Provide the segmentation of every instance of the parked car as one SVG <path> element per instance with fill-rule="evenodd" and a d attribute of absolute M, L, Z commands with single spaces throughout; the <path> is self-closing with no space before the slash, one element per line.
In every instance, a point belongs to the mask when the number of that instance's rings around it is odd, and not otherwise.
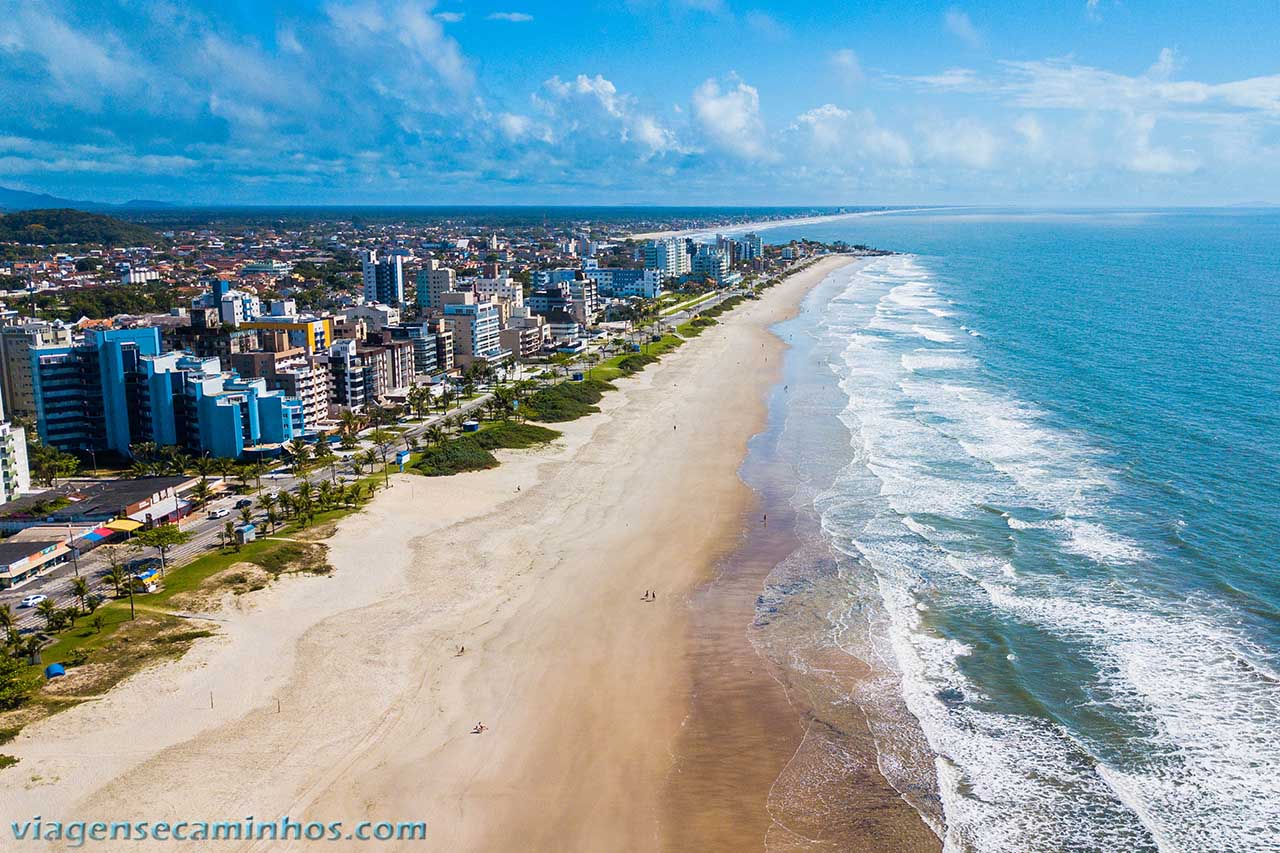
<path fill-rule="evenodd" d="M 34 607 L 47 599 L 49 596 L 42 594 L 34 594 L 23 598 L 19 606 L 22 608 L 27 608 Z"/>
<path fill-rule="evenodd" d="M 208 514 L 208 519 L 219 519 L 224 518 L 230 515 L 230 510 L 224 507 L 211 510 Z"/>
<path fill-rule="evenodd" d="M 234 506 L 237 510 L 252 506 L 253 502 L 250 498 L 242 498 L 236 502 Z"/>

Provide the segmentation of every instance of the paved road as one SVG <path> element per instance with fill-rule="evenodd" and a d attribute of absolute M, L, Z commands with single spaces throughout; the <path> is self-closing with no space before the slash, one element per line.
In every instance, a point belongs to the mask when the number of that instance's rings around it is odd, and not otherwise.
<path fill-rule="evenodd" d="M 78 575 L 89 579 L 91 590 L 109 598 L 113 593 L 112 587 L 102 576 L 109 568 L 105 550 L 97 549 L 83 556 L 78 562 L 70 561 L 15 589 L 0 592 L 0 606 L 8 604 L 14 613 L 19 630 L 25 632 L 43 627 L 44 619 L 32 608 L 19 608 L 18 604 L 26 596 L 39 593 L 49 596 L 62 608 L 76 601 L 71 591 L 71 580 Z M 179 566 L 221 546 L 226 521 L 239 522 L 239 514 L 233 505 L 245 496 L 254 499 L 257 520 L 256 495 L 227 494 L 214 499 L 181 522 L 182 530 L 195 534 L 190 542 L 170 550 L 167 560 L 170 566 Z M 315 483 L 330 479 L 335 472 L 339 482 L 350 482 L 359 478 L 349 457 L 373 447 L 367 439 L 372 429 L 362 431 L 360 445 L 351 451 L 339 451 L 339 459 L 332 474 L 328 465 L 308 471 L 302 479 L 289 475 L 263 475 L 262 492 L 296 491 L 303 479 Z M 410 424 L 404 433 L 397 435 L 396 444 L 402 446 L 404 438 L 417 439 L 429 428 L 447 417 L 470 414 L 485 405 L 493 395 L 485 393 L 444 414 L 435 415 L 422 422 Z M 208 512 L 222 508 L 229 510 L 227 517 L 215 519 L 208 518 Z M 156 556 L 154 550 L 147 548 L 128 558 Z M 219 480 L 215 479 L 210 481 L 217 487 Z"/>
<path fill-rule="evenodd" d="M 68 606 L 75 601 L 71 589 L 71 579 L 78 575 L 89 579 L 92 591 L 110 597 L 113 589 L 102 577 L 108 566 L 105 551 L 95 549 L 76 562 L 69 562 L 15 589 L 0 592 L 0 606 L 8 604 L 14 612 L 19 629 L 26 632 L 43 626 L 43 620 L 34 609 L 20 609 L 17 604 L 26 596 L 39 593 L 49 596 L 60 606 Z M 181 522 L 182 529 L 195 534 L 190 542 L 169 551 L 168 561 L 171 566 L 179 566 L 221 546 L 221 535 L 227 520 L 239 523 L 239 516 L 233 505 L 244 495 L 228 494 L 211 501 L 198 511 Z M 399 446 L 406 437 L 415 442 L 430 428 L 446 418 L 469 414 L 482 408 L 492 397 L 492 393 L 484 393 L 445 414 L 432 415 L 422 422 L 410 423 L 395 441 Z M 266 475 L 262 481 L 262 489 L 268 492 L 296 491 L 303 478 L 316 484 L 331 477 L 329 465 L 309 471 L 302 479 L 289 475 Z M 686 321 L 699 311 L 707 309 L 733 296 L 745 294 L 741 288 L 721 293 L 691 309 L 664 316 L 656 323 L 645 327 L 644 331 L 655 325 L 672 328 Z M 340 483 L 358 478 L 349 457 L 372 447 L 368 441 L 369 430 L 362 431 L 360 446 L 349 452 L 341 450 L 335 468 Z M 222 508 L 230 510 L 226 518 L 208 519 L 208 511 Z M 135 556 L 155 556 L 153 549 L 144 549 Z M 591 351 L 598 356 L 602 347 L 596 345 Z"/>

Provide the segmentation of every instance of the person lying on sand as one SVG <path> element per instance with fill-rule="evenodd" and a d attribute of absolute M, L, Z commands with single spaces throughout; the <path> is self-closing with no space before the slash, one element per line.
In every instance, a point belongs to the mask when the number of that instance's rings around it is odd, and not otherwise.
<path fill-rule="evenodd" d="M 471 730 L 471 734 L 478 734 L 482 733 L 487 730 L 487 726 L 486 726 L 481 722 L 477 722 L 476 726 Z"/>

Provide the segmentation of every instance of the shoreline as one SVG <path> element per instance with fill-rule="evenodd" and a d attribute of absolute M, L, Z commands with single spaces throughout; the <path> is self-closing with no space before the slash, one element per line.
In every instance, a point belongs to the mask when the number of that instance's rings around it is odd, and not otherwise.
<path fill-rule="evenodd" d="M 628 239 L 640 241 L 678 237 L 712 236 L 716 234 L 728 235 L 753 231 L 761 231 L 781 227 L 792 227 L 833 222 L 847 219 L 904 213 L 921 212 L 954 209 L 939 207 L 912 207 L 865 211 L 861 211 L 771 220 L 762 220 L 744 223 L 688 229 L 635 233 L 627 235 Z"/>
<path fill-rule="evenodd" d="M 765 401 L 781 359 L 734 382 L 718 381 L 725 365 L 784 348 L 769 328 L 831 270 L 852 260 L 835 256 L 798 272 L 647 371 L 625 380 L 601 403 L 602 413 L 562 426 L 565 435 L 546 451 L 507 452 L 499 469 L 435 479 L 401 475 L 362 512 L 343 521 L 329 543 L 333 577 L 299 580 L 260 593 L 226 616 L 223 635 L 195 647 L 183 660 L 142 672 L 99 699 L 35 724 L 13 744 L 26 785 L 3 795 L 7 813 L 109 819 L 138 815 L 138 802 L 148 803 L 144 819 L 242 819 L 247 813 L 319 820 L 426 820 L 434 844 L 489 849 L 526 845 L 597 849 L 621 837 L 646 850 L 661 847 L 660 796 L 673 759 L 669 746 L 681 730 L 690 681 L 685 598 L 705 582 L 712 566 L 738 546 L 752 494 L 737 474 L 749 439 L 765 424 Z M 490 727 L 483 736 L 468 733 L 478 719 Z M 659 601 L 642 604 L 640 592 L 653 588 Z"/>

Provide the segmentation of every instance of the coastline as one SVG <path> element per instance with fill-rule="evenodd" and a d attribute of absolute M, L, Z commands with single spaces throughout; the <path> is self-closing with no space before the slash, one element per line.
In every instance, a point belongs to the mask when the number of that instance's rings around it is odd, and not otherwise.
<path fill-rule="evenodd" d="M 630 240 L 649 240 L 673 237 L 686 237 L 709 236 L 720 234 L 728 235 L 769 229 L 779 227 L 791 227 L 825 223 L 855 218 L 948 209 L 936 207 L 915 207 L 851 212 L 835 214 L 760 221 L 727 225 L 722 227 L 711 227 L 628 234 Z"/>
<path fill-rule="evenodd" d="M 180 661 L 143 672 L 103 697 L 31 727 L 9 748 L 20 757 L 21 788 L 6 786 L 5 813 L 93 819 L 220 820 L 286 815 L 298 820 L 425 820 L 434 846 L 601 848 L 624 838 L 637 850 L 662 847 L 661 800 L 691 686 L 687 599 L 738 544 L 754 496 L 737 475 L 749 439 L 765 424 L 765 396 L 777 376 L 783 344 L 771 331 L 829 271 L 851 260 L 837 256 L 796 274 L 656 366 L 620 382 L 596 415 L 564 426 L 564 436 L 548 450 L 504 453 L 501 468 L 435 480 L 402 475 L 363 512 L 344 520 L 329 543 L 334 577 L 289 581 L 219 615 L 225 630 Z M 643 589 L 657 589 L 657 602 L 640 602 Z M 482 736 L 468 733 L 478 719 L 490 728 Z M 733 382 L 722 381 L 737 363 L 745 366 Z"/>

